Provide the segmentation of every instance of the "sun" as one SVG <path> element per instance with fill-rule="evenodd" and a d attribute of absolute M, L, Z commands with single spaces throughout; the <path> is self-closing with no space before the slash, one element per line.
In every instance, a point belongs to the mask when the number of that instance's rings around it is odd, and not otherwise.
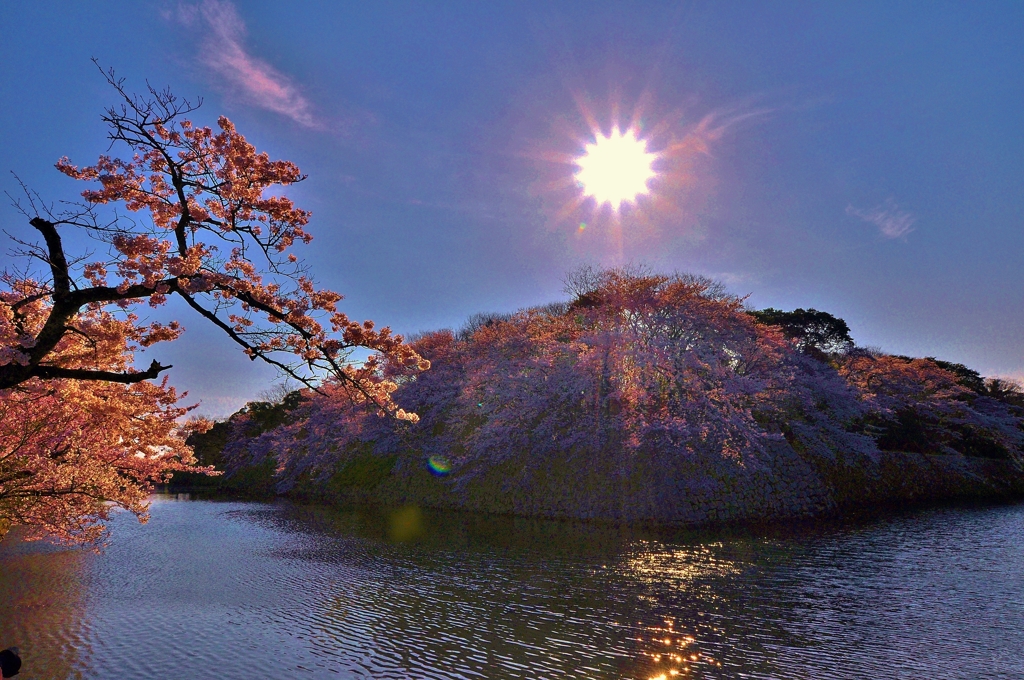
<path fill-rule="evenodd" d="M 658 155 L 648 152 L 647 143 L 639 138 L 636 129 L 630 129 L 621 133 L 616 126 L 607 137 L 597 132 L 595 141 L 584 146 L 584 154 L 574 160 L 578 169 L 575 176 L 585 195 L 594 197 L 599 204 L 610 203 L 615 210 L 624 202 L 634 202 L 638 195 L 649 193 L 648 181 L 657 174 L 652 166 Z"/>

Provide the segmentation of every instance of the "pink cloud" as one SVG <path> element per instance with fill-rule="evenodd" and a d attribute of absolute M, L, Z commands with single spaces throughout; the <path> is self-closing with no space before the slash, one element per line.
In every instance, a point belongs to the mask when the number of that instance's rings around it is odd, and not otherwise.
<path fill-rule="evenodd" d="M 200 4 L 181 6 L 178 18 L 187 26 L 200 29 L 204 32 L 199 53 L 200 62 L 223 79 L 232 92 L 251 104 L 286 116 L 305 127 L 319 127 L 310 104 L 290 78 L 266 62 L 250 54 L 242 43 L 246 35 L 246 27 L 233 4 L 224 0 L 204 0 Z"/>

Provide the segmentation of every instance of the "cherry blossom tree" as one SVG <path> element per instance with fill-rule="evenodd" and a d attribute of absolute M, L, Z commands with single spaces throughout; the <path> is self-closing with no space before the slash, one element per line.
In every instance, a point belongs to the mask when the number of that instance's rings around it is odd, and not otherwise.
<path fill-rule="evenodd" d="M 859 397 L 869 408 L 868 426 L 874 426 L 879 444 L 882 448 L 923 452 L 962 453 L 983 457 L 1007 458 L 1019 462 L 1024 460 L 1024 409 L 984 392 L 980 394 L 964 386 L 958 376 L 931 358 L 919 359 L 860 351 L 852 353 L 841 361 L 839 371 L 857 390 Z"/>
<path fill-rule="evenodd" d="M 543 465 L 554 455 L 580 460 L 597 455 L 627 465 L 633 454 L 700 459 L 700 469 L 725 471 L 769 465 L 779 455 L 815 457 L 830 465 L 837 457 L 870 465 L 884 449 L 916 450 L 897 436 L 908 412 L 927 430 L 921 452 L 1005 457 L 1019 462 L 1024 454 L 1024 413 L 1010 402 L 960 386 L 956 375 L 932 360 L 897 357 L 845 347 L 843 352 L 807 352 L 799 338 L 746 312 L 743 299 L 728 294 L 721 285 L 701 277 L 656 275 L 639 269 L 584 270 L 571 274 L 566 288 L 574 298 L 568 303 L 498 315 L 477 315 L 462 332 L 440 331 L 417 338 L 411 346 L 433 366 L 428 373 L 409 372 L 399 361 L 387 365 L 383 375 L 394 384 L 393 401 L 420 416 L 418 424 L 373 418 L 353 407 L 343 391 L 312 394 L 287 425 L 251 439 L 240 425 L 228 452 L 237 465 L 251 465 L 272 456 L 276 460 L 280 490 L 287 490 L 301 475 L 326 478 L 355 455 L 441 457 L 457 472 L 457 483 L 511 458 L 527 467 Z"/>
<path fill-rule="evenodd" d="M 182 300 L 198 317 L 220 329 L 252 359 L 266 362 L 314 392 L 328 382 L 332 393 L 379 414 L 415 422 L 417 416 L 398 407 L 391 397 L 398 384 L 382 375 L 385 363 L 416 373 L 430 365 L 388 328 L 350 319 L 337 307 L 342 295 L 318 287 L 291 247 L 310 241 L 308 213 L 279 191 L 305 178 L 294 164 L 257 151 L 226 117 L 219 118 L 215 130 L 187 120 L 199 105 L 151 88 L 146 96 L 131 96 L 111 71 L 104 74 L 121 101 L 104 114 L 112 147 L 125 155 L 102 155 L 94 165 L 78 166 L 63 157 L 55 165 L 65 176 L 94 185 L 82 192 L 83 202 L 55 210 L 29 190 L 16 204 L 43 242 L 18 240 L 23 266 L 7 268 L 0 279 L 0 409 L 4 414 L 0 453 L 0 528 L 20 522 L 72 542 L 95 539 L 110 502 L 144 516 L 146 491 L 175 470 L 190 469 L 193 459 L 183 439 L 189 427 L 176 424 L 187 410 L 177 405 L 181 395 L 157 380 L 169 367 L 154 361 L 144 370 L 134 367 L 134 352 L 158 342 L 176 340 L 184 329 L 178 321 L 145 323 L 139 315 L 139 306 L 162 307 L 172 295 Z M 83 232 L 98 244 L 98 255 L 70 256 L 63 241 L 70 230 Z M 358 347 L 373 352 L 367 361 L 351 362 L 349 353 Z"/>

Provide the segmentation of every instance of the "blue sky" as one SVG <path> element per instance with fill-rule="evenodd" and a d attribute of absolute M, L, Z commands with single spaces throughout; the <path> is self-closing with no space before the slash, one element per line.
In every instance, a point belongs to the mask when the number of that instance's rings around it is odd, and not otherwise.
<path fill-rule="evenodd" d="M 296 162 L 310 177 L 290 194 L 313 212 L 314 243 L 302 249 L 321 283 L 346 295 L 345 310 L 407 333 L 459 325 L 472 312 L 509 310 L 560 299 L 563 274 L 579 264 L 647 263 L 653 269 L 711 274 L 758 307 L 816 307 L 846 318 L 858 343 L 901 353 L 960 361 L 986 374 L 1024 377 L 1024 5 L 1017 3 L 335 3 L 205 2 L 4 3 L 0 8 L 0 189 L 15 190 L 11 169 L 50 200 L 72 198 L 78 187 L 51 168 L 61 155 L 85 164 L 107 149 L 100 114 L 114 99 L 89 58 L 116 69 L 135 90 L 150 82 L 205 101 L 196 119 L 207 124 L 225 114 L 261 149 Z M 589 117 L 607 130 L 635 119 L 652 150 L 682 149 L 661 163 L 651 200 L 613 220 L 588 203 L 575 207 L 572 158 L 590 138 Z M 202 412 L 223 416 L 266 387 L 275 376 L 238 355 L 226 340 L 183 311 L 187 338 L 146 354 L 175 365 L 172 380 L 203 401 Z M 19 213 L 0 205 L 0 226 L 13 234 L 28 234 Z"/>

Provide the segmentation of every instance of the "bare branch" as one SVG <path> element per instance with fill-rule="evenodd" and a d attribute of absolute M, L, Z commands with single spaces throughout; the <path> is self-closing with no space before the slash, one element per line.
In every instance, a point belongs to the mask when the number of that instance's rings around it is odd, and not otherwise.
<path fill-rule="evenodd" d="M 161 372 L 170 369 L 171 365 L 164 366 L 154 360 L 146 371 L 123 373 L 82 369 L 70 369 L 52 366 L 39 365 L 34 368 L 34 376 L 45 379 L 67 379 L 100 381 L 127 384 L 133 384 L 157 378 Z"/>

